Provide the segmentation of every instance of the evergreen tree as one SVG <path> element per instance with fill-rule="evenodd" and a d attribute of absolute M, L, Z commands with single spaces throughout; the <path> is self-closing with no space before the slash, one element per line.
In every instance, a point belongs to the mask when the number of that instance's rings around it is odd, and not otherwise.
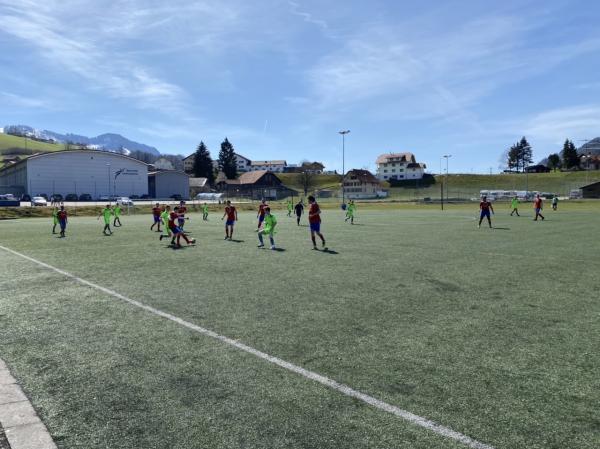
<path fill-rule="evenodd" d="M 215 177 L 214 172 L 213 162 L 209 151 L 203 141 L 201 141 L 194 155 L 194 160 L 193 171 L 195 177 L 202 177 L 207 178 L 208 182 L 210 185 L 214 184 Z"/>
<path fill-rule="evenodd" d="M 224 172 L 225 176 L 229 179 L 233 179 L 237 178 L 237 163 L 234 149 L 231 143 L 230 143 L 227 138 L 221 143 L 221 149 L 219 155 L 218 161 L 219 169 Z"/>
<path fill-rule="evenodd" d="M 507 163 L 508 169 L 511 170 L 515 169 L 517 172 L 519 171 L 521 154 L 520 156 L 520 148 L 518 144 L 516 144 L 511 146 L 512 147 L 508 150 L 507 159 L 508 157 Z"/>
<path fill-rule="evenodd" d="M 532 152 L 532 148 L 525 137 L 523 137 L 518 144 L 522 169 L 525 171 L 526 167 L 533 162 Z"/>
<path fill-rule="evenodd" d="M 555 172 L 560 166 L 561 160 L 559 155 L 557 153 L 553 153 L 548 156 L 548 162 L 549 168 L 553 169 Z"/>
<path fill-rule="evenodd" d="M 567 139 L 563 145 L 563 149 L 561 153 L 563 165 L 566 169 L 578 168 L 580 164 L 580 158 L 577 152 L 577 150 L 573 142 Z"/>

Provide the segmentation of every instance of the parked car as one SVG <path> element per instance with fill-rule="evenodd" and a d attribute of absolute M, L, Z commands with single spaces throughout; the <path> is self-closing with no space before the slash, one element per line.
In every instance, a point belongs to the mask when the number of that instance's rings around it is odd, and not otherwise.
<path fill-rule="evenodd" d="M 4 195 L 0 195 L 0 200 L 12 201 L 16 201 L 16 199 L 13 194 L 2 194 Z"/>
<path fill-rule="evenodd" d="M 27 194 L 24 194 L 22 195 L 20 200 L 24 202 L 31 202 L 31 196 Z"/>
<path fill-rule="evenodd" d="M 50 200 L 51 198 L 51 201 L 56 203 L 58 202 L 62 202 L 63 200 L 63 196 L 60 194 L 52 194 Z M 40 194 L 40 196 L 44 196 L 48 201 L 48 199 L 44 194 Z"/>
<path fill-rule="evenodd" d="M 136 199 L 140 199 L 139 195 L 132 195 L 129 197 L 133 200 Z"/>
<path fill-rule="evenodd" d="M 134 204 L 129 197 L 117 197 L 115 200 L 116 203 L 121 205 L 128 206 L 133 206 Z"/>
<path fill-rule="evenodd" d="M 31 203 L 32 206 L 48 206 L 47 199 L 41 196 L 36 196 L 32 198 Z"/>
<path fill-rule="evenodd" d="M 42 197 L 48 201 L 49 197 L 47 194 L 43 193 L 40 193 L 36 196 Z M 61 199 L 62 199 L 62 196 L 59 195 Z"/>
<path fill-rule="evenodd" d="M 182 196 L 179 194 L 174 194 L 169 197 L 172 199 L 178 201 L 182 200 Z"/>
<path fill-rule="evenodd" d="M 110 197 L 107 195 L 102 195 L 98 197 L 99 202 L 100 201 L 104 201 L 102 202 L 106 201 L 106 202 L 110 201 Z"/>
<path fill-rule="evenodd" d="M 140 199 L 144 200 L 149 199 L 150 199 L 150 195 L 146 194 L 144 194 L 140 196 Z"/>
<path fill-rule="evenodd" d="M 92 196 L 89 194 L 81 194 L 79 197 L 79 201 L 92 201 Z"/>
<path fill-rule="evenodd" d="M 78 201 L 78 197 L 77 194 L 71 193 L 69 194 L 67 194 L 65 198 L 65 201 L 73 202 Z"/>

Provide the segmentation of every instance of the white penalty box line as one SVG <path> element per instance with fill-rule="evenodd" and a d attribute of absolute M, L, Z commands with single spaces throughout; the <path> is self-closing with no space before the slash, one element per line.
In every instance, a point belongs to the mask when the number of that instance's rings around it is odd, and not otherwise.
<path fill-rule="evenodd" d="M 337 391 L 345 395 L 359 400 L 381 410 L 399 417 L 414 425 L 424 428 L 440 436 L 454 440 L 474 449 L 494 449 L 493 447 L 473 439 L 468 436 L 430 420 L 393 405 L 389 404 L 315 372 L 310 371 L 299 366 L 263 352 L 240 342 L 184 320 L 178 317 L 127 297 L 117 292 L 94 283 L 21 253 L 0 245 L 0 249 L 69 278 L 79 283 L 100 291 L 148 312 L 176 323 L 191 330 L 217 340 L 228 345 L 255 356 L 261 359 Z"/>

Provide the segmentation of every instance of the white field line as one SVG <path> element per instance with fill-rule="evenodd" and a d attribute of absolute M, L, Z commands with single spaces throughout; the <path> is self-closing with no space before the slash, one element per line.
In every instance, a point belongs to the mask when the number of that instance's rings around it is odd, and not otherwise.
<path fill-rule="evenodd" d="M 210 330 L 184 320 L 178 317 L 129 298 L 114 291 L 91 282 L 18 252 L 0 245 L 0 249 L 46 268 L 94 289 L 101 291 L 107 294 L 153 314 L 169 320 L 189 329 L 217 340 L 251 354 L 268 362 L 298 374 L 308 379 L 312 380 L 339 392 L 347 396 L 355 398 L 379 409 L 397 416 L 413 424 L 429 430 L 441 436 L 458 441 L 468 447 L 476 449 L 494 449 L 492 446 L 482 443 L 454 430 L 395 406 L 391 405 L 334 380 L 263 352 Z"/>

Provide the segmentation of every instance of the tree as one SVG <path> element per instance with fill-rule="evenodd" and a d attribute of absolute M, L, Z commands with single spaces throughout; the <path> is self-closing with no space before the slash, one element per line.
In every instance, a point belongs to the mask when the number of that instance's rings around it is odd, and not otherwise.
<path fill-rule="evenodd" d="M 532 152 L 532 148 L 525 137 L 522 137 L 518 145 L 520 149 L 520 153 L 521 165 L 524 172 L 528 165 L 530 165 L 533 161 Z"/>
<path fill-rule="evenodd" d="M 237 178 L 237 161 L 234 149 L 231 143 L 230 143 L 227 138 L 221 143 L 221 149 L 219 153 L 218 163 L 219 169 L 223 171 L 227 179 L 233 179 Z"/>
<path fill-rule="evenodd" d="M 520 158 L 521 158 L 519 145 L 517 144 L 511 146 L 507 153 L 507 166 L 509 170 L 515 169 L 518 173 L 520 165 Z"/>
<path fill-rule="evenodd" d="M 303 188 L 305 197 L 306 196 L 308 196 L 308 193 L 310 189 L 311 191 L 314 184 L 315 178 L 315 174 L 310 170 L 304 169 L 300 174 L 300 182 Z"/>
<path fill-rule="evenodd" d="M 201 141 L 194 155 L 194 162 L 193 169 L 195 177 L 202 177 L 207 178 L 208 182 L 210 185 L 214 184 L 215 177 L 214 172 L 213 162 L 209 151 L 203 142 Z"/>
<path fill-rule="evenodd" d="M 580 164 L 580 158 L 577 152 L 577 150 L 573 142 L 567 139 L 564 144 L 561 154 L 563 165 L 566 169 L 578 168 Z"/>
<path fill-rule="evenodd" d="M 556 153 L 555 153 L 548 155 L 548 166 L 555 171 L 559 168 L 560 168 L 561 162 L 560 156 Z"/>

